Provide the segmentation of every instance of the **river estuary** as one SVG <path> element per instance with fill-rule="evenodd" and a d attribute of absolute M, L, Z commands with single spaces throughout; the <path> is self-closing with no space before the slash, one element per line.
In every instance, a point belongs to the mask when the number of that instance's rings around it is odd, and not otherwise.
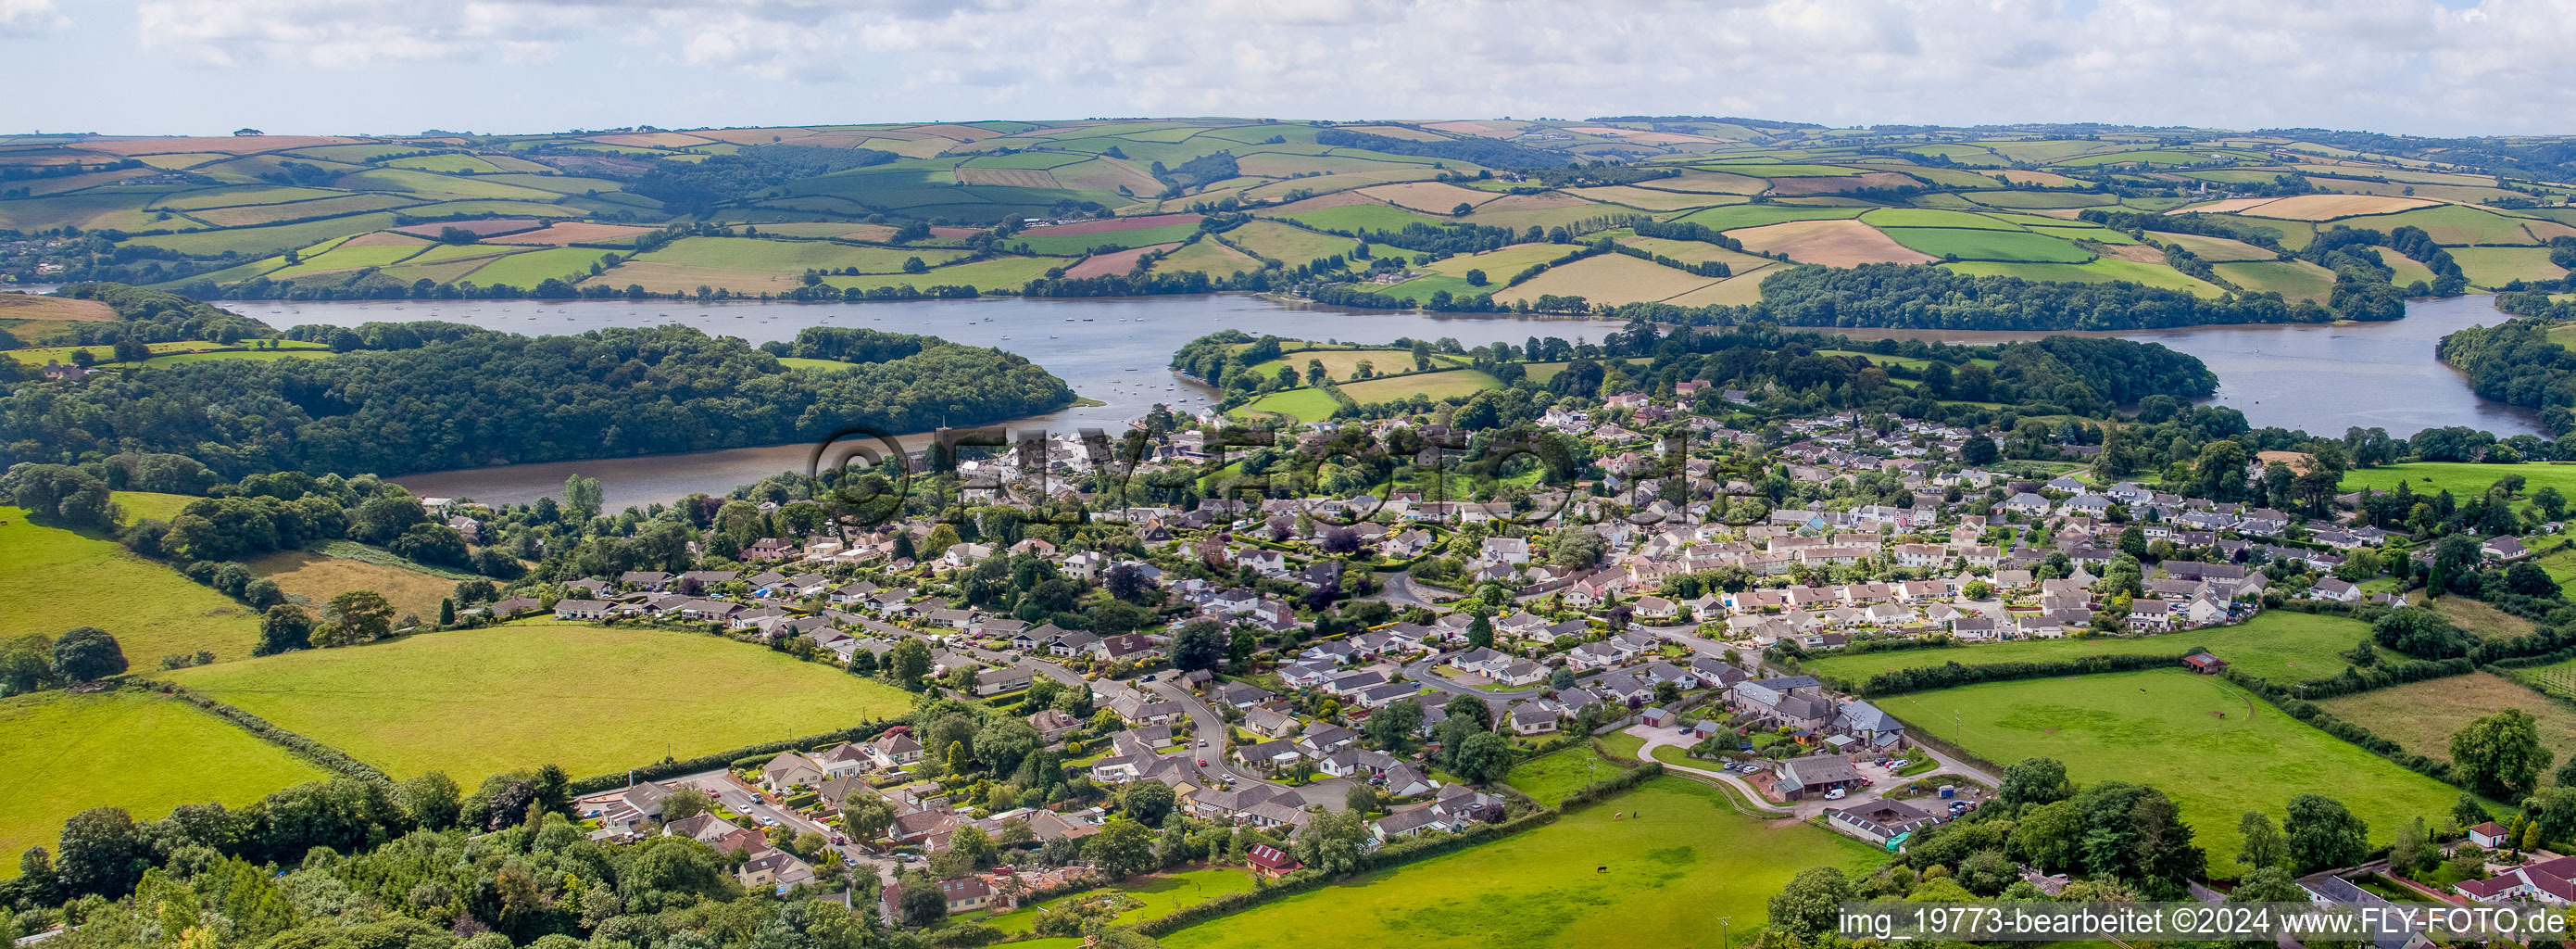
<path fill-rule="evenodd" d="M 838 325 L 927 334 L 1023 354 L 1065 380 L 1079 395 L 1103 403 L 1012 422 L 1014 431 L 1114 430 L 1159 402 L 1186 408 L 1205 404 L 1215 394 L 1166 370 L 1171 353 L 1189 340 L 1225 328 L 1317 340 L 1381 343 L 1400 337 L 1457 339 L 1465 346 L 1543 336 L 1598 339 L 1621 326 L 1606 320 L 1455 317 L 1294 306 L 1252 296 L 1232 295 L 1070 300 L 1008 299 L 841 304 L 531 301 L 227 303 L 227 307 L 282 328 L 310 323 L 352 326 L 371 321 L 443 320 L 530 334 L 577 333 L 606 327 L 680 324 L 758 342 L 791 339 L 806 326 Z M 2203 359 L 2222 381 L 2214 401 L 2243 410 L 2253 424 L 2338 434 L 2348 427 L 2381 427 L 2401 437 L 2427 427 L 2463 425 L 2507 435 L 2539 431 L 2536 415 L 2477 397 L 2458 374 L 2432 357 L 2436 340 L 2465 326 L 2502 322 L 2488 296 L 2411 303 L 2405 320 L 2378 324 L 2205 327 L 2103 334 L 2163 344 Z M 715 492 L 806 465 L 811 445 L 784 445 L 647 457 L 503 466 L 409 475 L 396 479 L 418 494 L 517 504 L 559 492 L 567 474 L 600 477 L 610 509 Z M 1855 337 L 1892 335 L 1982 344 L 2047 334 L 2013 332 L 1853 330 Z"/>

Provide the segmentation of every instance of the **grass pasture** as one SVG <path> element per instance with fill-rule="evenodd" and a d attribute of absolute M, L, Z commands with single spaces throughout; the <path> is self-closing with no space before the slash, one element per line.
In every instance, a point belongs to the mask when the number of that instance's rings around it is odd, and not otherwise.
<path fill-rule="evenodd" d="M 1587 744 L 1580 744 L 1521 762 L 1505 777 L 1505 783 L 1544 806 L 1557 807 L 1566 796 L 1591 784 L 1617 776 L 1623 770 L 1622 766 L 1601 756 Z"/>
<path fill-rule="evenodd" d="M 1330 378 L 1337 382 L 1347 382 L 1357 379 L 1357 367 L 1362 361 L 1370 364 L 1373 377 L 1414 370 L 1411 351 L 1391 348 L 1355 348 L 1351 349 L 1318 349 L 1285 353 L 1280 359 L 1265 362 L 1245 369 L 1255 378 L 1270 378 L 1283 366 L 1295 369 L 1303 377 L 1309 361 L 1320 362 Z M 1431 356 L 1434 368 L 1463 365 L 1459 358 L 1436 353 Z"/>
<path fill-rule="evenodd" d="M 1212 867 L 1134 878 L 1093 891 L 1113 890 L 1139 900 L 1143 905 L 1126 910 L 1114 918 L 1113 924 L 1131 926 L 1157 919 L 1202 902 L 1253 889 L 1256 883 L 1250 873 L 1241 867 Z M 1033 927 L 1039 910 L 1075 896 L 1048 900 L 979 918 L 972 916 L 960 917 L 1010 933 L 1025 934 Z"/>
<path fill-rule="evenodd" d="M 1436 402 L 1447 398 L 1470 395 L 1482 390 L 1500 387 L 1500 382 L 1487 373 L 1471 369 L 1454 369 L 1438 372 L 1370 380 L 1340 385 L 1341 391 L 1362 405 L 1408 398 L 1418 393 Z"/>
<path fill-rule="evenodd" d="M 2251 292 L 2277 292 L 2290 301 L 2307 300 L 2323 303 L 2330 297 L 2335 276 L 2332 271 L 2315 264 L 2298 260 L 2288 261 L 2264 260 L 2212 264 L 2212 269 L 2231 282 Z"/>
<path fill-rule="evenodd" d="M 2436 243 L 2447 245 L 2496 244 L 2534 245 L 2543 243 L 2526 228 L 2527 219 L 2510 217 L 2483 209 L 2464 205 L 2442 205 L 2424 206 L 2411 199 L 2372 198 L 2368 196 L 2350 196 L 2364 200 L 2403 201 L 2416 205 L 2416 209 L 2378 215 L 2353 224 L 2387 232 L 2408 225 L 2424 229 Z M 2270 216 L 2276 202 L 2248 213 Z M 2301 198 L 2289 198 L 2282 201 L 2297 201 Z"/>
<path fill-rule="evenodd" d="M 2187 234 L 2156 232 L 2150 235 L 2160 242 L 2178 245 L 2206 261 L 2217 263 L 2236 261 L 2268 261 L 2277 258 L 2273 252 L 2233 239 Z"/>
<path fill-rule="evenodd" d="M 1371 203 L 1346 205 L 1295 212 L 1280 216 L 1317 229 L 1357 232 L 1372 230 L 1400 231 L 1407 225 L 1413 223 L 1438 224 L 1438 220 L 1398 208 Z"/>
<path fill-rule="evenodd" d="M 2516 280 L 2552 280 L 2565 276 L 2567 272 L 2550 261 L 2548 249 L 2539 247 L 2453 247 L 2448 249 L 2470 283 L 2482 287 L 2499 287 Z"/>
<path fill-rule="evenodd" d="M 665 248 L 634 257 L 595 279 L 619 286 L 635 283 L 655 292 L 690 292 L 702 285 L 747 292 L 792 290 L 806 269 L 834 271 L 855 267 L 862 273 L 900 276 L 920 286 L 957 281 L 901 273 L 906 260 L 917 256 L 931 268 L 966 256 L 962 250 L 862 247 L 817 241 L 776 241 L 753 238 L 693 237 L 675 241 Z M 583 255 L 585 263 L 598 257 L 598 252 L 567 249 L 542 253 Z"/>
<path fill-rule="evenodd" d="M 211 650 L 224 662 L 245 657 L 258 637 L 256 612 L 158 562 L 137 557 L 104 536 L 32 523 L 21 508 L 0 506 L 0 630 L 57 635 L 75 626 L 96 626 L 115 636 L 132 669 L 151 670 L 165 654 Z"/>
<path fill-rule="evenodd" d="M 1833 832 L 1796 821 L 1774 821 L 1743 815 L 1723 791 L 1673 776 L 1647 782 L 1610 805 L 1590 808 L 1543 827 L 1399 868 L 1366 875 L 1162 936 L 1172 949 L 1286 949 L 1311 946 L 1403 946 L 1409 949 L 1467 949 L 1471 947 L 1712 946 L 1733 929 L 1758 930 L 1770 899 L 1797 871 L 1824 864 L 1859 872 L 1878 865 L 1884 854 Z"/>
<path fill-rule="evenodd" d="M 439 769 L 469 785 L 487 774 L 552 762 L 579 777 L 673 755 L 683 758 L 756 742 L 828 730 L 898 713 L 909 705 L 909 696 L 889 686 L 751 645 L 693 633 L 524 620 L 495 628 L 427 633 L 360 647 L 304 651 L 164 674 L 177 682 L 354 755 L 401 778 Z"/>
<path fill-rule="evenodd" d="M 1289 416 L 1301 423 L 1311 423 L 1329 418 L 1339 407 L 1339 403 L 1323 390 L 1314 388 L 1298 388 L 1274 393 L 1260 398 L 1236 410 L 1238 415 L 1255 416 L 1261 413 L 1273 413 Z"/>
<path fill-rule="evenodd" d="M 1263 265 L 1259 260 L 1213 240 L 1202 239 L 1183 246 L 1161 259 L 1154 268 L 1157 273 L 1202 272 L 1218 278 L 1230 276 L 1236 273 L 1259 271 Z"/>
<path fill-rule="evenodd" d="M 2080 264 L 2048 263 L 1961 262 L 1943 265 L 1963 274 L 2019 277 L 2027 280 L 2099 283 L 2117 281 L 2129 281 L 2149 286 L 2188 291 L 2206 297 L 2218 297 L 2224 293 L 2218 287 L 2195 279 L 2162 265 L 2103 258 Z"/>
<path fill-rule="evenodd" d="M 2482 672 L 2393 686 L 2317 702 L 2335 716 L 2359 724 L 2413 752 L 2450 762 L 2450 737 L 2473 719 L 2511 708 L 2519 708 L 2538 718 L 2541 741 L 2561 763 L 2576 755 L 2576 713 L 2502 676 Z"/>
<path fill-rule="evenodd" d="M 2108 637 L 2018 640 L 1944 648 L 1833 655 L 1806 661 L 1803 668 L 1811 674 L 1833 676 L 1857 684 L 1878 673 L 1898 669 L 1937 666 L 1952 662 L 1968 665 L 2069 660 L 2100 655 L 2180 654 L 2201 646 L 2248 673 L 2284 683 L 2334 676 L 2350 663 L 2336 655 L 2369 635 L 2368 625 L 2346 618 L 2270 610 L 2242 624 L 2131 638 Z"/>
<path fill-rule="evenodd" d="M 2576 491 L 2576 464 L 2527 463 L 2515 465 L 2496 465 L 2461 462 L 2414 462 L 2348 470 L 2338 488 L 2349 493 L 2365 487 L 2384 492 L 2394 490 L 2402 480 L 2414 493 L 2428 495 L 2447 490 L 2459 497 L 2480 496 L 2506 475 L 2521 475 L 2527 482 L 2517 497 L 2518 503 L 2532 491 L 2545 486 L 2555 487 L 2563 493 Z"/>
<path fill-rule="evenodd" d="M 2063 240 L 2027 231 L 1954 227 L 1890 227 L 1884 232 L 1898 244 L 1934 257 L 1986 261 L 2056 263 L 2081 263 L 2094 259 L 2094 255 Z"/>
<path fill-rule="evenodd" d="M 90 695 L 48 691 L 0 700 L 0 732 L 13 740 L 0 743 L 0 772 L 10 775 L 11 794 L 0 795 L 0 850 L 19 853 L 32 846 L 55 847 L 63 820 L 89 807 L 121 806 L 139 823 L 164 817 L 175 806 L 216 801 L 238 808 L 286 786 L 330 778 L 331 774 L 210 714 L 178 700 L 146 691 L 128 689 Z M 13 877 L 19 870 L 12 860 L 4 872 Z"/>
<path fill-rule="evenodd" d="M 1508 246 L 1484 253 L 1446 258 L 1421 267 L 1429 274 L 1385 288 L 1378 292 L 1397 297 L 1411 296 L 1426 301 L 1434 291 L 1447 290 L 1455 296 L 1495 294 L 1504 299 L 1511 298 L 1503 284 L 1526 268 L 1558 259 L 1572 252 L 1565 245 L 1534 243 Z M 1487 281 L 1481 285 L 1469 283 L 1467 275 L 1470 270 L 1483 270 Z"/>
<path fill-rule="evenodd" d="M 2055 757 L 2078 784 L 2120 779 L 2159 787 L 2178 804 L 2216 874 L 2236 873 L 2232 858 L 2242 843 L 2237 827 L 2241 814 L 2259 809 L 2279 821 L 2291 796 L 2312 792 L 2333 795 L 2369 823 L 2372 842 L 2385 844 L 2409 818 L 2446 814 L 2460 792 L 2294 720 L 2256 697 L 2217 678 L 2194 675 L 2179 668 L 1974 685 L 1876 700 L 1877 705 L 1909 724 L 1994 762 L 2008 763 L 2031 757 Z"/>

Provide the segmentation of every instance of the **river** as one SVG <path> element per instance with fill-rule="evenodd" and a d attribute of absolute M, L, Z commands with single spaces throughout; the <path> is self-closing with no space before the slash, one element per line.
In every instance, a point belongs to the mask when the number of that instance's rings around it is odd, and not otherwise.
<path fill-rule="evenodd" d="M 1101 403 L 1008 423 L 1015 432 L 1102 429 L 1114 434 L 1159 402 L 1186 410 L 1210 405 L 1216 393 L 1165 368 L 1173 353 L 1187 341 L 1225 328 L 1311 340 L 1383 343 L 1399 338 L 1455 338 L 1466 348 L 1501 341 L 1520 346 L 1531 336 L 1598 339 L 1625 326 L 1619 321 L 1563 318 L 1463 317 L 1298 306 L 1243 294 L 1115 299 L 1006 299 L 861 303 L 805 303 L 630 301 L 231 302 L 220 305 L 283 329 L 294 325 L 439 320 L 525 333 L 576 333 L 611 327 L 680 324 L 757 343 L 790 339 L 807 326 L 850 326 L 935 335 L 964 344 L 994 347 L 1024 355 L 1066 381 L 1078 395 Z M 421 496 L 467 497 L 488 503 L 520 503 L 559 493 L 568 474 L 601 478 L 608 509 L 677 499 L 693 493 L 719 494 L 779 472 L 806 469 L 813 446 L 798 444 L 643 457 L 500 466 L 408 475 L 395 480 Z M 902 439 L 912 448 L 928 440 L 918 435 Z"/>
<path fill-rule="evenodd" d="M 1079 395 L 1103 403 L 1012 422 L 1014 431 L 1116 430 L 1160 401 L 1183 409 L 1207 405 L 1214 393 L 1165 369 L 1171 354 L 1188 340 L 1225 328 L 1314 340 L 1383 343 L 1399 337 L 1455 338 L 1467 347 L 1536 336 L 1597 339 L 1621 327 L 1616 321 L 1428 315 L 1297 306 L 1246 295 L 1063 300 L 1011 299 L 866 303 L 709 303 L 599 301 L 284 302 L 223 304 L 281 328 L 308 323 L 352 326 L 371 321 L 444 320 L 532 334 L 676 323 L 759 342 L 792 339 L 804 326 L 839 325 L 928 334 L 1025 355 L 1068 382 Z M 2541 433 L 2534 413 L 2478 398 L 2458 374 L 2432 357 L 2436 340 L 2465 326 L 2503 321 L 2489 296 L 2410 302 L 2406 320 L 2371 324 L 2222 326 L 2097 334 L 2160 343 L 2203 359 L 2221 380 L 2215 401 L 2243 410 L 2252 424 L 2338 435 L 2348 427 L 2380 427 L 2401 438 L 2427 427 L 2463 425 L 2504 434 Z M 489 503 L 521 503 L 557 493 L 570 473 L 601 478 L 609 509 L 724 491 L 779 472 L 804 469 L 812 446 L 798 444 L 643 457 L 488 467 L 409 475 L 395 479 L 422 496 L 468 497 Z M 1859 338 L 1891 336 L 1982 343 L 2034 338 L 2046 333 L 1974 331 L 1844 330 Z"/>

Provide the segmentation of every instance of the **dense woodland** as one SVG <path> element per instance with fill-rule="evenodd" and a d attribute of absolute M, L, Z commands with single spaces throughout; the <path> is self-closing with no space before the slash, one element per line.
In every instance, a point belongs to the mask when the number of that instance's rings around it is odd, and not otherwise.
<path fill-rule="evenodd" d="M 616 328 L 574 336 L 527 337 L 497 332 L 437 333 L 414 348 L 348 351 L 330 358 L 208 361 L 99 376 L 77 386 L 19 385 L 0 398 L 0 427 L 11 433 L 0 462 L 70 462 L 133 450 L 189 455 L 228 477 L 275 471 L 395 474 L 449 468 L 702 450 L 819 439 L 852 424 L 902 432 L 1017 418 L 1062 407 L 1075 398 L 1063 382 L 1021 356 L 935 341 L 902 358 L 829 369 L 790 368 L 738 338 L 711 338 L 693 328 Z"/>

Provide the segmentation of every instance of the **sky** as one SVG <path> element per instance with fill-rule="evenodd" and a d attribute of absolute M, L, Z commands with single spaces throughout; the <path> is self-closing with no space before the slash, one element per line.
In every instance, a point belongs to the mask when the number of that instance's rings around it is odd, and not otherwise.
<path fill-rule="evenodd" d="M 2083 122 L 2228 128 L 2317 127 L 2425 135 L 2576 134 L 2576 3 L 2524 0 L 1019 0 L 0 0 L 1 131 L 210 134 L 251 126 L 275 134 L 412 134 L 430 129 L 491 134 L 652 125 L 667 128 L 949 120 L 1211 115 L 1292 119 L 1565 118 L 1634 114 L 1737 115 L 1838 125 Z"/>

